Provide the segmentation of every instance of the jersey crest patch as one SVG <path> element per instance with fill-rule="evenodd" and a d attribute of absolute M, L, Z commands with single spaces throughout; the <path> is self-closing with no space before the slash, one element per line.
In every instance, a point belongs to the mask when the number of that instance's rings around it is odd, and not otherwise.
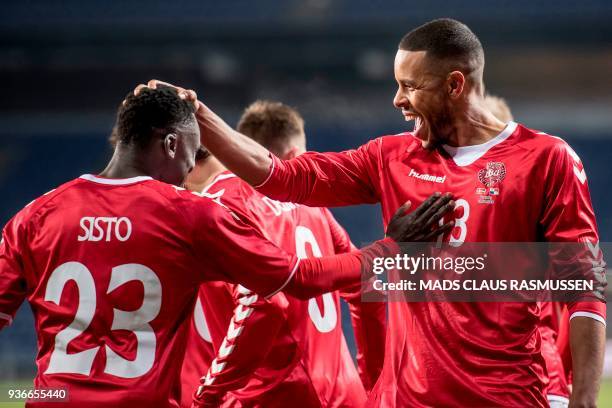
<path fill-rule="evenodd" d="M 479 181 L 487 187 L 493 187 L 499 184 L 504 179 L 506 175 L 506 171 L 504 163 L 500 162 L 487 162 L 486 168 L 480 169 L 478 173 L 478 177 Z"/>

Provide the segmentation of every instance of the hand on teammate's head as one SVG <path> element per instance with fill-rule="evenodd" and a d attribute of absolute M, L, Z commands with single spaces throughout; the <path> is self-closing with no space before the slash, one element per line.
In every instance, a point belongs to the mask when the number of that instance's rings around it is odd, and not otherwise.
<path fill-rule="evenodd" d="M 400 207 L 391 219 L 387 228 L 386 236 L 391 238 L 397 242 L 426 242 L 431 240 L 439 235 L 449 231 L 454 225 L 453 221 L 440 225 L 439 223 L 446 214 L 454 210 L 455 204 L 450 193 L 442 194 L 438 193 L 434 193 L 417 208 L 412 213 L 406 213 L 412 204 L 409 201 Z"/>
<path fill-rule="evenodd" d="M 165 82 L 160 80 L 152 79 L 147 82 L 147 84 L 139 84 L 134 90 L 134 95 L 138 95 L 144 88 L 148 88 L 155 89 L 159 86 L 163 86 L 172 88 L 176 89 L 178 94 L 180 98 L 190 101 L 194 104 L 196 111 L 197 111 L 199 107 L 199 103 L 198 99 L 197 94 L 194 90 L 188 89 Z"/>

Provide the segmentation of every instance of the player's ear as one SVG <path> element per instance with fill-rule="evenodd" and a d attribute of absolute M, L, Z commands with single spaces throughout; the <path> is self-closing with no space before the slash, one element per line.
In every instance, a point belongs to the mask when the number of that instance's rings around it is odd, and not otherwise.
<path fill-rule="evenodd" d="M 458 71 L 452 71 L 448 76 L 447 83 L 449 96 L 452 98 L 456 98 L 460 96 L 464 90 L 466 79 L 462 72 Z"/>
<path fill-rule="evenodd" d="M 174 133 L 170 133 L 165 136 L 163 140 L 163 144 L 164 152 L 172 159 L 174 159 L 176 154 L 177 148 L 177 137 Z"/>

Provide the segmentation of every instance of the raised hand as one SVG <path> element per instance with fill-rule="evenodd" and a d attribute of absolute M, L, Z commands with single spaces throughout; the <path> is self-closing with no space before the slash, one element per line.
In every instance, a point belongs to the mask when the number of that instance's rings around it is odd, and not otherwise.
<path fill-rule="evenodd" d="M 201 107 L 198 100 L 197 93 L 193 90 L 180 87 L 160 80 L 152 79 L 147 82 L 147 84 L 139 84 L 134 90 L 134 95 L 138 95 L 142 90 L 146 88 L 155 89 L 159 86 L 169 87 L 176 90 L 180 98 L 190 101 L 194 104 L 196 111 Z"/>

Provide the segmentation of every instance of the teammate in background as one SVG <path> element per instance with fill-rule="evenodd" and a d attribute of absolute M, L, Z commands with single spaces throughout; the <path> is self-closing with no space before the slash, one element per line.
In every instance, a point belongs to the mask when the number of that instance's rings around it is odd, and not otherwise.
<path fill-rule="evenodd" d="M 366 394 L 347 347 L 341 324 L 339 292 L 332 292 L 305 302 L 279 293 L 279 305 L 287 305 L 277 313 L 261 309 L 252 293 L 230 284 L 220 285 L 205 283 L 200 290 L 200 299 L 218 355 L 203 383 L 199 399 L 213 406 L 231 391 L 223 406 L 285 407 L 290 400 L 300 401 L 301 406 L 324 407 L 361 407 L 365 404 Z M 354 248 L 347 234 L 327 209 L 307 207 L 274 201 L 258 193 L 250 185 L 228 172 L 213 156 L 200 161 L 187 178 L 187 188 L 214 198 L 234 212 L 260 226 L 262 233 L 288 252 L 297 253 L 300 258 L 350 252 Z M 290 159 L 306 151 L 306 139 L 303 119 L 294 109 L 280 103 L 257 101 L 245 110 L 238 125 L 238 130 L 261 143 L 281 158 Z M 361 302 L 360 284 L 341 294 L 349 305 L 358 348 L 359 375 L 370 390 L 381 371 L 384 356 L 386 303 Z M 204 358 L 209 344 L 196 332 L 192 331 L 182 376 L 184 394 L 193 390 L 201 375 L 199 348 L 203 346 Z M 251 299 L 251 313 L 238 322 L 235 317 L 240 315 L 244 299 Z M 269 330 L 270 320 L 282 318 L 281 328 L 275 333 Z M 195 320 L 203 321 L 203 315 L 196 310 Z M 233 315 L 234 319 L 228 332 L 228 323 Z M 225 302 L 233 296 L 234 304 Z M 189 406 L 183 395 L 184 406 Z"/>
<path fill-rule="evenodd" d="M 597 248 L 598 234 L 583 167 L 577 154 L 562 140 L 511 122 L 505 125 L 484 107 L 484 51 L 476 35 L 465 25 L 453 19 L 437 19 L 412 30 L 400 42 L 393 67 L 398 88 L 393 102 L 408 121 L 418 119 L 415 132 L 377 138 L 357 149 L 338 153 L 307 153 L 286 162 L 232 128 L 200 101 L 196 115 L 202 131 L 202 143 L 228 168 L 271 198 L 315 206 L 338 206 L 381 202 L 384 222 L 389 220 L 395 206 L 407 199 L 418 200 L 443 186 L 457 196 L 454 230 L 444 238 L 455 247 L 465 242 L 580 242 Z M 400 301 L 389 303 L 389 321 L 384 369 L 368 400 L 368 407 L 479 406 L 547 406 L 545 365 L 540 348 L 540 309 L 537 303 L 410 303 Z M 595 291 L 569 304 L 573 383 L 570 407 L 595 407 L 602 369 L 605 337 L 605 277 L 595 268 L 576 272 L 596 279 Z M 526 257 L 517 260 L 526 271 L 536 259 Z M 181 96 L 196 101 L 196 93 L 179 88 Z M 595 251 L 593 265 L 601 262 L 601 251 Z M 147 85 L 157 87 L 154 79 Z M 425 180 L 420 175 L 433 176 Z"/>
<path fill-rule="evenodd" d="M 489 110 L 493 115 L 503 123 L 507 123 L 514 120 L 512 113 L 505 99 L 491 94 L 485 94 L 484 100 L 485 108 Z"/>
<path fill-rule="evenodd" d="M 568 406 L 570 393 L 562 359 L 557 343 L 559 339 L 568 338 L 568 334 L 560 331 L 569 329 L 568 325 L 561 325 L 562 311 L 566 307 L 558 302 L 543 302 L 541 306 L 541 323 L 539 328 L 542 340 L 542 354 L 546 363 L 549 381 L 546 387 L 546 395 L 551 408 L 562 408 Z M 496 117 L 506 124 L 514 119 L 510 108 L 504 98 L 488 94 L 486 94 L 484 101 L 487 109 Z M 564 319 L 568 319 L 567 314 Z"/>
<path fill-rule="evenodd" d="M 214 201 L 177 188 L 194 165 L 200 144 L 193 104 L 181 99 L 174 89 L 161 88 L 128 95 L 117 116 L 118 143 L 111 161 L 100 176 L 86 175 L 65 184 L 35 200 L 18 213 L 4 228 L 0 245 L 0 329 L 10 323 L 21 303 L 27 298 L 34 313 L 39 345 L 35 388 L 66 388 L 68 395 L 65 403 L 34 401 L 25 403 L 30 407 L 177 407 L 180 400 L 179 372 L 183 359 L 189 318 L 192 313 L 200 283 L 207 280 L 222 280 L 239 283 L 263 295 L 271 295 L 282 289 L 292 295 L 305 299 L 358 282 L 362 267 L 369 267 L 369 259 L 395 249 L 392 239 L 403 240 L 416 233 L 426 240 L 437 232 L 423 226 L 422 216 L 427 218 L 426 224 L 434 221 L 450 203 L 438 196 L 408 215 L 398 215 L 397 222 L 388 232 L 388 238 L 360 251 L 332 257 L 299 260 L 268 241 L 256 229 L 237 219 L 225 208 Z"/>
<path fill-rule="evenodd" d="M 267 148 L 275 154 L 288 160 L 298 156 L 306 151 L 307 142 L 304 130 L 304 122 L 302 117 L 294 110 L 281 104 L 269 103 L 256 103 L 251 106 L 242 117 L 237 127 L 240 132 L 252 138 Z M 380 374 L 384 360 L 384 354 L 386 323 L 386 303 L 361 302 L 361 290 L 358 285 L 351 291 L 344 290 L 340 293 L 348 304 L 357 348 L 357 361 L 359 375 L 367 392 L 371 390 Z M 334 237 L 334 249 L 329 249 L 329 253 L 337 253 L 348 252 L 355 249 L 347 233 L 337 222 L 329 210 L 320 208 L 315 210 L 302 206 L 298 206 L 297 212 L 311 213 L 319 218 L 323 224 L 328 224 L 330 231 Z M 286 116 L 287 123 L 293 123 L 289 128 L 297 130 L 297 137 L 291 138 L 287 134 L 284 138 L 282 132 L 278 132 L 276 120 Z M 287 251 L 296 246 L 290 246 Z"/>

